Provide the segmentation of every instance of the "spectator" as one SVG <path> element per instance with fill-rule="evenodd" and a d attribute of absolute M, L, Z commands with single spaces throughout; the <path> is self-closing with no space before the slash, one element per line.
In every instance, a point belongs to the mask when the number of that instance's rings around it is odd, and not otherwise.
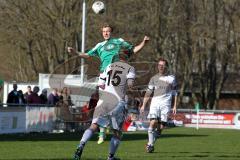
<path fill-rule="evenodd" d="M 60 91 L 62 92 L 58 92 L 59 100 L 58 104 L 60 107 L 60 113 L 61 119 L 67 120 L 68 121 L 72 120 L 72 118 L 69 108 L 69 106 L 73 105 L 72 104 L 70 94 L 70 93 L 67 87 L 65 87 Z"/>
<path fill-rule="evenodd" d="M 18 91 L 19 100 L 19 104 L 25 104 L 26 102 L 25 97 L 24 99 L 23 91 L 21 90 Z"/>
<path fill-rule="evenodd" d="M 68 106 L 74 105 L 72 103 L 72 102 L 70 94 L 70 92 L 69 88 L 65 87 L 64 87 L 62 91 L 62 93 L 63 103 Z"/>
<path fill-rule="evenodd" d="M 131 113 L 135 114 L 139 114 L 139 110 L 141 103 L 140 99 L 139 98 L 134 96 L 133 94 L 129 94 L 128 97 L 127 104 L 128 108 L 128 112 Z"/>
<path fill-rule="evenodd" d="M 19 97 L 17 89 L 18 87 L 16 83 L 13 84 L 13 89 L 8 95 L 7 99 L 7 103 L 9 103 L 12 104 L 10 103 L 15 104 L 19 104 Z"/>
<path fill-rule="evenodd" d="M 70 112 L 70 108 L 68 107 L 73 105 L 73 104 L 71 100 L 70 92 L 69 88 L 65 87 L 62 90 L 60 99 L 62 99 L 59 101 L 62 101 L 62 105 L 59 107 L 61 107 L 60 110 L 61 115 L 60 113 L 61 119 L 62 119 L 66 121 L 72 121 L 73 119 L 73 117 L 71 113 Z M 70 126 L 68 127 L 73 128 L 74 126 L 74 124 L 70 124 Z"/>
<path fill-rule="evenodd" d="M 89 102 L 87 106 L 87 108 L 89 112 L 89 118 L 92 118 L 93 116 L 94 109 L 96 106 L 99 99 L 99 86 L 97 86 L 95 91 L 91 96 Z"/>
<path fill-rule="evenodd" d="M 0 79 L 0 92 L 1 92 L 3 87 L 4 81 Z M 0 101 L 1 103 L 3 102 L 1 101 Z"/>
<path fill-rule="evenodd" d="M 81 116 L 81 121 L 86 121 L 91 120 L 89 119 L 93 117 L 90 117 L 89 113 L 90 113 L 89 105 L 88 101 L 86 104 L 82 106 L 81 110 L 82 118 Z"/>
<path fill-rule="evenodd" d="M 57 95 L 59 99 L 57 103 L 60 107 L 61 106 L 63 105 L 63 98 L 62 91 L 63 93 L 62 89 L 57 89 Z"/>
<path fill-rule="evenodd" d="M 43 89 L 41 95 L 40 93 L 40 98 L 42 102 L 42 104 L 47 104 L 48 100 L 47 95 L 47 89 L 45 89 L 47 88 Z"/>
<path fill-rule="evenodd" d="M 99 86 L 97 86 L 95 91 L 91 96 L 89 102 L 88 106 L 89 105 L 88 109 L 89 108 L 90 109 L 94 109 L 96 106 L 99 99 Z"/>
<path fill-rule="evenodd" d="M 49 94 L 48 99 L 48 104 L 53 105 L 55 106 L 58 102 L 59 101 L 59 97 L 57 93 L 57 89 L 55 88 L 53 88 L 51 93 Z"/>
<path fill-rule="evenodd" d="M 140 112 L 139 111 L 139 107 L 140 109 L 141 102 L 140 98 L 136 97 L 133 93 L 130 93 L 128 96 L 127 102 L 127 106 L 129 117 L 129 121 L 130 119 L 133 123 L 133 127 L 135 125 L 135 121 L 136 121 L 138 117 Z"/>
<path fill-rule="evenodd" d="M 42 104 L 42 102 L 40 96 L 38 95 L 39 89 L 39 87 L 38 86 L 34 86 L 32 94 L 28 96 L 28 102 L 27 100 L 28 104 Z"/>
<path fill-rule="evenodd" d="M 28 96 L 29 96 L 33 93 L 31 89 L 31 86 L 27 86 L 27 92 L 24 93 L 24 98 L 27 103 L 28 100 Z"/>

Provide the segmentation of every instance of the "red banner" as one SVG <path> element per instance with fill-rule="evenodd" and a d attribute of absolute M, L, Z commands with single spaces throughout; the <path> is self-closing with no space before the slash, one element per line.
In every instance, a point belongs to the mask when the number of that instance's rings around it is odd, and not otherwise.
<path fill-rule="evenodd" d="M 173 123 L 178 126 L 182 126 L 182 125 L 186 126 L 190 126 L 198 124 L 202 126 L 200 127 L 205 127 L 209 126 L 211 128 L 234 128 L 239 129 L 240 127 L 240 113 L 222 113 L 204 112 L 199 112 L 199 114 L 195 113 L 178 113 L 175 115 L 170 115 L 170 122 Z"/>
<path fill-rule="evenodd" d="M 190 122 L 193 124 L 197 123 L 197 120 L 199 124 L 208 124 L 225 125 L 234 125 L 233 121 L 235 114 L 219 114 L 209 113 L 211 114 L 207 113 L 199 113 L 199 115 L 195 114 L 185 114 L 186 119 L 190 119 Z"/>

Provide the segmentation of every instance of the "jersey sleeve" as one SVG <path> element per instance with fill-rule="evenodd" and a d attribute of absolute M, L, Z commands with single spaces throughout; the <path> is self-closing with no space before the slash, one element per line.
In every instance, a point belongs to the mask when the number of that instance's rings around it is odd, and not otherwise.
<path fill-rule="evenodd" d="M 128 87 L 132 87 L 135 79 L 136 74 L 135 73 L 135 68 L 131 66 L 128 71 L 128 74 L 126 75 Z"/>
<path fill-rule="evenodd" d="M 155 87 L 154 80 L 153 76 L 150 80 L 149 84 L 148 85 L 148 90 L 149 90 L 153 91 Z"/>
<path fill-rule="evenodd" d="M 135 79 L 136 75 L 135 72 L 135 68 L 134 67 L 130 67 L 130 68 L 127 75 L 127 79 Z"/>
<path fill-rule="evenodd" d="M 91 49 L 86 53 L 90 56 L 97 56 L 98 54 L 98 48 L 100 47 L 100 43 L 99 43 L 93 48 Z"/>
<path fill-rule="evenodd" d="M 130 51 L 128 52 L 132 54 L 133 52 L 134 46 L 130 43 L 121 38 L 119 38 L 119 41 L 121 41 L 121 47 L 122 47 L 127 50 Z"/>

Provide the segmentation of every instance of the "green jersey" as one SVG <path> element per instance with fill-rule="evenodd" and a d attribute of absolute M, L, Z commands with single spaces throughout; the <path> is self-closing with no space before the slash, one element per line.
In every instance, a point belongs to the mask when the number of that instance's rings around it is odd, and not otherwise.
<path fill-rule="evenodd" d="M 92 49 L 87 52 L 88 55 L 91 56 L 95 56 L 99 58 L 101 62 L 100 68 L 100 72 L 103 72 L 106 67 L 110 64 L 119 60 L 119 56 L 118 55 L 121 49 L 122 48 L 123 48 L 131 52 L 133 52 L 133 50 L 134 46 L 131 44 L 127 42 L 120 38 L 110 38 L 110 39 L 99 43 Z"/>

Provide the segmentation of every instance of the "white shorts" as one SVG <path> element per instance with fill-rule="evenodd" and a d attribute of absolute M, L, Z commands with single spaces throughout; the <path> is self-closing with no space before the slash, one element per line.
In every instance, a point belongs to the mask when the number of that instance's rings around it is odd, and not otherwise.
<path fill-rule="evenodd" d="M 158 119 L 158 118 L 163 122 L 167 122 L 168 118 L 168 115 L 170 110 L 170 106 L 161 107 L 159 106 L 150 106 L 150 108 L 149 113 L 147 118 L 150 119 Z"/>
<path fill-rule="evenodd" d="M 92 123 L 98 124 L 99 126 L 104 127 L 110 126 L 110 128 L 121 131 L 123 123 L 125 119 L 126 111 L 126 107 L 125 109 L 126 103 L 124 101 L 120 101 L 117 105 L 113 110 L 112 112 L 111 112 L 107 115 L 101 116 L 94 118 L 93 117 Z"/>

